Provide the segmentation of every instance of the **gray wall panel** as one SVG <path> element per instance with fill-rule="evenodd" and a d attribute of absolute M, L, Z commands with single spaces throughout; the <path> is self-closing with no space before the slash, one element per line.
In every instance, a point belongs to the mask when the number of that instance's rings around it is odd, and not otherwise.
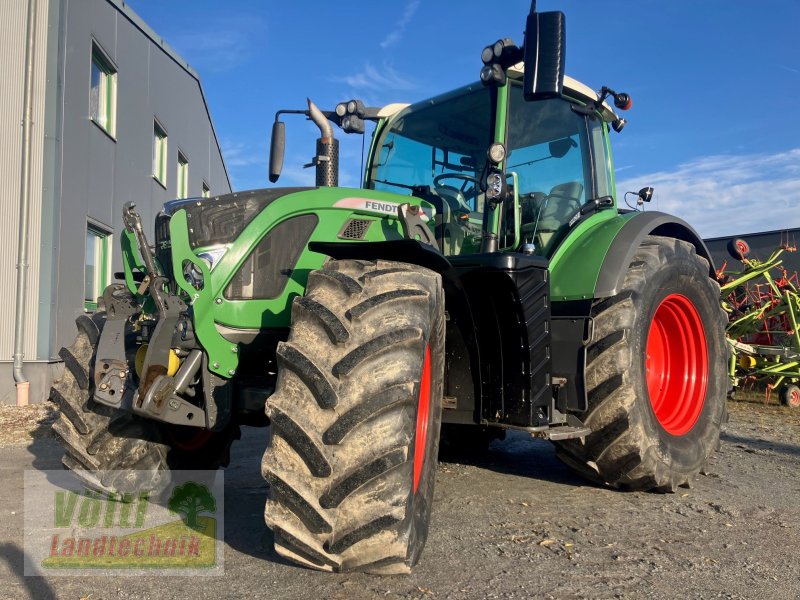
<path fill-rule="evenodd" d="M 0 361 L 10 361 L 13 353 L 15 315 L 15 301 L 20 215 L 20 195 L 22 156 L 22 134 L 24 71 L 25 64 L 27 1 L 0 2 L 0 78 L 4 82 L 0 89 L 0 179 L 3 183 L 0 201 L 3 217 L 0 223 L 0 292 L 11 301 L 0 303 Z M 39 0 L 37 4 L 33 85 L 33 121 L 31 128 L 30 198 L 27 289 L 24 354 L 26 361 L 38 358 L 36 346 L 39 302 L 39 265 L 41 254 L 41 234 L 38 224 L 41 220 L 43 144 L 43 130 L 46 84 L 48 1 Z"/>
<path fill-rule="evenodd" d="M 75 334 L 74 319 L 82 313 L 87 220 L 113 231 L 112 271 L 121 269 L 119 239 L 122 205 L 128 201 L 136 202 L 148 231 L 152 235 L 154 217 L 165 201 L 175 198 L 178 148 L 189 158 L 189 195 L 200 195 L 203 180 L 218 194 L 230 191 L 229 182 L 196 73 L 120 0 L 38 0 L 32 159 L 32 181 L 26 360 L 55 358 L 59 347 L 70 343 Z M 21 128 L 26 0 L 0 2 L 0 75 L 6 84 L 0 88 L 0 175 L 5 186 L 0 202 L 5 217 L 0 223 L 0 254 L 7 259 L 0 262 L 0 287 L 7 297 L 13 297 L 16 272 L 21 146 Z M 117 95 L 115 140 L 91 121 L 89 104 L 92 40 L 96 41 L 117 69 Z M 159 118 L 169 133 L 167 190 L 152 178 L 152 131 L 154 115 Z M 10 360 L 13 347 L 14 302 L 0 305 L 0 363 Z M 0 403 L 13 397 L 13 380 L 0 376 Z M 32 401 L 43 400 L 42 385 L 35 384 Z"/>
<path fill-rule="evenodd" d="M 209 182 L 217 194 L 229 190 L 222 160 L 214 138 L 211 159 L 207 159 L 211 127 L 199 83 L 193 74 L 163 49 L 160 40 L 154 41 L 145 26 L 119 3 L 108 0 L 68 0 L 65 65 L 61 253 L 59 260 L 59 300 L 55 347 L 69 343 L 73 335 L 73 319 L 82 312 L 83 297 L 84 234 L 88 217 L 114 230 L 112 271 L 121 270 L 119 239 L 122 205 L 129 200 L 135 202 L 151 237 L 154 218 L 163 203 L 176 197 L 177 150 L 181 148 L 189 160 L 189 192 L 199 196 L 203 179 Z M 88 119 L 91 38 L 98 41 L 117 67 L 116 139 L 112 140 Z M 152 178 L 152 128 L 155 115 L 168 131 L 167 189 Z"/>
<path fill-rule="evenodd" d="M 90 122 L 89 134 L 87 139 L 88 151 L 85 157 L 87 164 L 85 184 L 86 193 L 84 199 L 78 198 L 79 204 L 86 203 L 85 214 L 89 219 L 110 228 L 113 222 L 114 181 L 119 163 L 117 155 L 125 152 L 118 143 L 113 140 L 99 127 Z M 120 167 L 119 172 L 123 171 L 125 167 Z"/>

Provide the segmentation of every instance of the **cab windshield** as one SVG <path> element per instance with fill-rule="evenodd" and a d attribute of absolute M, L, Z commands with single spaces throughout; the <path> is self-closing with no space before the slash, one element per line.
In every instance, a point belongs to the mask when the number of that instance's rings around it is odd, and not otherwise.
<path fill-rule="evenodd" d="M 368 175 L 367 188 L 405 194 L 420 186 L 428 186 L 431 200 L 437 208 L 434 226 L 437 239 L 444 253 L 450 255 L 477 252 L 480 246 L 484 196 L 479 183 L 486 161 L 486 151 L 493 139 L 494 130 L 491 98 L 492 88 L 480 87 L 463 89 L 448 95 L 409 107 L 399 114 L 392 124 L 381 133 Z"/>

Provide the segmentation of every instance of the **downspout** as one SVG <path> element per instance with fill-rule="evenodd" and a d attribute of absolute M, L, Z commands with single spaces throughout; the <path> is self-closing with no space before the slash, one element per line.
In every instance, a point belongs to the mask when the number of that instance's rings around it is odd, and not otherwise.
<path fill-rule="evenodd" d="M 17 393 L 17 406 L 28 405 L 29 381 L 23 371 L 25 325 L 29 260 L 28 252 L 29 230 L 30 195 L 31 134 L 33 106 L 33 80 L 37 0 L 29 0 L 26 27 L 26 40 L 22 132 L 22 145 L 19 230 L 17 261 L 17 271 L 13 371 Z"/>

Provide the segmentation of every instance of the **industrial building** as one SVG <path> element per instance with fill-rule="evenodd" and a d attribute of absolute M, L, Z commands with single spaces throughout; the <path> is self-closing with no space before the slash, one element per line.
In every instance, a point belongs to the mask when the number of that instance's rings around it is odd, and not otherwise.
<path fill-rule="evenodd" d="M 198 74 L 121 0 L 16 0 L 0 3 L 0 54 L 3 85 L 0 89 L 0 173 L 3 183 L 3 218 L 0 224 L 0 289 L 6 300 L 0 307 L 0 403 L 32 402 L 45 401 L 52 380 L 60 374 L 59 348 L 74 339 L 76 316 L 95 310 L 97 298 L 121 266 L 119 243 L 122 205 L 133 200 L 151 235 L 154 218 L 164 201 L 176 198 L 215 195 L 230 192 L 230 184 Z M 15 380 L 31 383 L 15 387 Z"/>
<path fill-rule="evenodd" d="M 797 249 L 800 238 L 800 229 L 795 228 L 721 237 L 709 238 L 705 240 L 717 268 L 721 268 L 725 263 L 726 271 L 740 271 L 744 268 L 740 261 L 733 257 L 728 249 L 729 243 L 736 239 L 743 239 L 750 248 L 750 257 L 763 261 L 768 259 L 775 250 L 780 247 L 785 247 L 789 250 L 782 255 L 782 267 L 786 269 L 789 274 L 800 271 L 800 254 Z"/>

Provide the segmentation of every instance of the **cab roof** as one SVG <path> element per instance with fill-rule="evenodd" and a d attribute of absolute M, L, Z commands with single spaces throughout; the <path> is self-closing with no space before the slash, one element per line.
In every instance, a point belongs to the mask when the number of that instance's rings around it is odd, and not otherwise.
<path fill-rule="evenodd" d="M 596 101 L 599 97 L 597 93 L 588 86 L 571 77 L 565 75 L 564 80 L 564 94 L 578 100 L 587 101 Z M 385 118 L 393 116 L 410 105 L 409 103 L 391 103 L 381 108 L 377 116 L 380 118 Z M 524 72 L 524 64 L 521 62 L 508 68 L 507 73 L 509 77 L 515 80 L 521 80 Z M 603 107 L 603 119 L 609 121 L 613 121 L 618 117 L 611 106 L 605 100 L 602 105 Z M 453 92 L 443 94 L 448 95 Z"/>

